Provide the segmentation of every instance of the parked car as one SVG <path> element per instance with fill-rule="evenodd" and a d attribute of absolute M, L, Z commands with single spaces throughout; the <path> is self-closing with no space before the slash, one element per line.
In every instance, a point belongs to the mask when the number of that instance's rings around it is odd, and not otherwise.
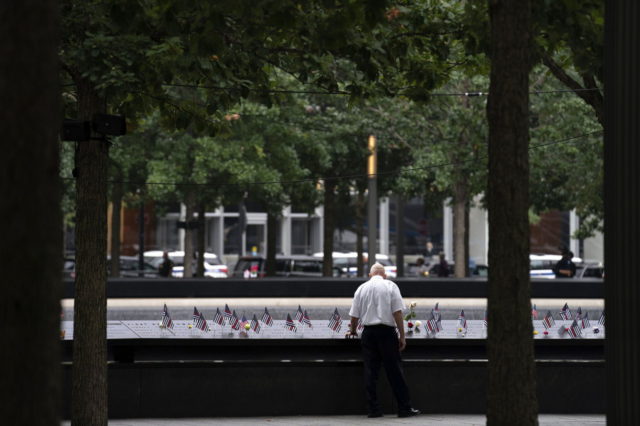
<path fill-rule="evenodd" d="M 530 277 L 532 278 L 555 279 L 555 274 L 553 269 L 557 263 L 562 257 L 561 255 L 541 254 L 530 254 Z M 582 263 L 582 259 L 578 257 L 573 257 L 571 261 L 577 265 Z"/>
<path fill-rule="evenodd" d="M 283 255 L 276 255 L 276 276 L 281 277 L 321 277 L 323 272 L 323 260 L 316 257 L 300 255 L 293 255 L 289 256 Z M 233 273 L 233 277 L 238 278 L 263 278 L 266 274 L 266 258 L 262 256 L 243 256 L 238 261 L 235 266 Z"/>
<path fill-rule="evenodd" d="M 576 270 L 576 274 L 574 278 L 578 279 L 585 278 L 604 278 L 604 267 L 599 263 L 585 263 L 577 266 Z"/>
<path fill-rule="evenodd" d="M 120 277 L 139 277 L 139 260 L 138 256 L 120 256 Z M 143 276 L 147 278 L 154 278 L 158 276 L 158 269 L 153 265 L 145 260 L 143 271 Z M 109 259 L 107 264 L 109 270 L 110 264 Z"/>
<path fill-rule="evenodd" d="M 214 278 L 228 278 L 228 267 L 220 262 L 216 254 L 207 252 L 205 252 L 204 257 L 205 277 Z M 178 278 L 183 277 L 184 265 L 184 251 L 172 251 L 168 253 L 169 257 L 174 263 L 174 267 L 172 272 L 172 276 Z M 156 251 L 148 251 L 144 252 L 145 259 L 158 270 L 163 260 L 163 251 L 154 250 Z M 196 272 L 196 261 L 194 258 L 193 263 L 193 271 Z"/>
<path fill-rule="evenodd" d="M 473 261 L 469 261 L 469 272 L 471 277 L 488 277 L 488 266 L 480 264 L 477 264 Z M 434 263 L 429 269 L 427 276 L 430 277 L 438 277 L 440 269 L 440 263 Z M 454 277 L 455 273 L 455 263 L 448 263 L 449 277 Z"/>
<path fill-rule="evenodd" d="M 357 277 L 357 252 L 333 252 L 332 255 L 334 268 L 339 268 L 339 276 L 353 277 Z M 376 261 L 380 263 L 384 266 L 386 274 L 388 278 L 395 278 L 397 275 L 397 268 L 390 260 L 388 255 L 382 254 L 376 254 Z M 368 253 L 363 253 L 363 258 L 365 265 L 365 270 L 367 267 Z M 313 253 L 313 257 L 323 258 L 324 254 L 323 252 Z"/>
<path fill-rule="evenodd" d="M 63 267 L 63 278 L 74 279 L 76 275 L 75 270 L 75 258 L 71 257 L 66 257 L 64 258 Z"/>

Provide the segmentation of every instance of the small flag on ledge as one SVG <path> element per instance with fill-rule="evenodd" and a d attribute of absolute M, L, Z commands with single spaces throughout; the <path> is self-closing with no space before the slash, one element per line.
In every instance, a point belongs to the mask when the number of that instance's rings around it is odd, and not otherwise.
<path fill-rule="evenodd" d="M 341 317 L 338 311 L 337 307 L 336 306 L 335 310 L 330 319 L 328 326 L 330 328 L 335 332 L 339 332 L 341 330 L 342 320 L 341 322 Z"/>
<path fill-rule="evenodd" d="M 265 310 L 261 319 L 263 323 L 270 327 L 273 325 L 273 319 L 271 315 L 269 313 L 267 307 L 265 307 Z"/>
<path fill-rule="evenodd" d="M 299 305 L 297 310 L 295 316 L 296 321 L 301 322 L 302 322 L 303 316 L 303 312 L 301 306 Z"/>
<path fill-rule="evenodd" d="M 213 322 L 219 325 L 223 326 L 225 322 L 224 319 L 224 317 L 220 311 L 219 307 L 218 309 L 217 307 L 216 314 L 214 315 Z"/>
<path fill-rule="evenodd" d="M 232 313 L 230 321 L 230 326 L 231 324 L 232 329 L 237 330 L 241 329 L 240 328 L 240 321 L 235 311 L 235 309 Z"/>
<path fill-rule="evenodd" d="M 162 315 L 162 326 L 168 329 L 173 329 L 174 325 L 170 315 L 166 304 L 164 304 L 164 307 Z"/>
<path fill-rule="evenodd" d="M 571 312 L 568 306 L 568 303 L 565 303 L 564 307 L 562 309 L 559 314 L 560 314 L 560 317 L 564 320 L 571 320 L 572 316 Z"/>
<path fill-rule="evenodd" d="M 254 313 L 251 323 L 251 328 L 255 333 L 259 333 L 260 331 L 260 325 L 258 320 L 255 314 Z"/>
<path fill-rule="evenodd" d="M 303 314 L 301 322 L 311 328 L 312 328 L 312 325 L 306 309 L 305 309 L 303 313 Z"/>
<path fill-rule="evenodd" d="M 285 328 L 286 328 L 291 331 L 296 332 L 297 332 L 297 328 L 295 324 L 290 315 L 291 314 L 287 314 L 287 318 L 285 322 Z"/>
<path fill-rule="evenodd" d="M 555 324 L 555 322 L 550 311 L 548 311 L 542 321 L 543 325 L 547 330 L 554 326 Z"/>

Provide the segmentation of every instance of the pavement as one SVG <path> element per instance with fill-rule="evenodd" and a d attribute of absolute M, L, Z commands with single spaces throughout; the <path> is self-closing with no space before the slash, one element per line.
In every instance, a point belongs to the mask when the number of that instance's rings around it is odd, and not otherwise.
<path fill-rule="evenodd" d="M 108 425 L 119 426 L 209 426 L 213 425 L 232 426 L 278 425 L 287 426 L 335 426 L 410 425 L 464 426 L 479 425 L 485 425 L 487 419 L 482 415 L 462 415 L 446 414 L 442 415 L 426 414 L 410 418 L 400 418 L 390 415 L 380 418 L 369 419 L 364 416 L 310 416 L 262 417 L 209 418 L 179 419 L 128 419 L 110 420 Z M 577 426 L 581 425 L 594 426 L 606 425 L 606 415 L 562 415 L 540 414 L 539 419 L 540 426 Z M 69 426 L 71 422 L 65 421 L 60 425 Z"/>

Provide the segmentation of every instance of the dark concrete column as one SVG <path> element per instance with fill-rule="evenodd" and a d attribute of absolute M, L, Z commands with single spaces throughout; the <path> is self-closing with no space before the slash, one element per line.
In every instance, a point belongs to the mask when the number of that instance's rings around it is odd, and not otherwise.
<path fill-rule="evenodd" d="M 640 39 L 640 4 L 635 0 L 606 1 L 605 50 L 605 198 L 605 295 L 606 317 L 607 423 L 614 425 L 640 425 L 640 328 L 635 324 L 640 312 L 640 290 L 637 267 L 640 257 Z"/>

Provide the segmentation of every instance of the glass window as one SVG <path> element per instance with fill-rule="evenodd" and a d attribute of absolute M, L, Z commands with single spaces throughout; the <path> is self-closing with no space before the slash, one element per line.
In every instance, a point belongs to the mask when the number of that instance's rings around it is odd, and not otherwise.
<path fill-rule="evenodd" d="M 294 272 L 317 273 L 322 273 L 322 262 L 313 260 L 294 260 L 292 271 Z"/>
<path fill-rule="evenodd" d="M 245 253 L 249 253 L 254 252 L 254 247 L 256 252 L 261 254 L 265 253 L 265 230 L 266 226 L 264 225 L 252 224 L 254 225 L 247 225 L 246 230 L 246 238 Z"/>
<path fill-rule="evenodd" d="M 240 247 L 240 241 L 241 235 L 239 231 L 238 224 L 238 218 L 234 217 L 228 218 L 224 218 L 224 252 L 227 254 L 238 254 Z"/>
<path fill-rule="evenodd" d="M 292 219 L 291 230 L 291 246 L 292 254 L 306 254 L 310 252 L 309 237 L 309 219 Z"/>

